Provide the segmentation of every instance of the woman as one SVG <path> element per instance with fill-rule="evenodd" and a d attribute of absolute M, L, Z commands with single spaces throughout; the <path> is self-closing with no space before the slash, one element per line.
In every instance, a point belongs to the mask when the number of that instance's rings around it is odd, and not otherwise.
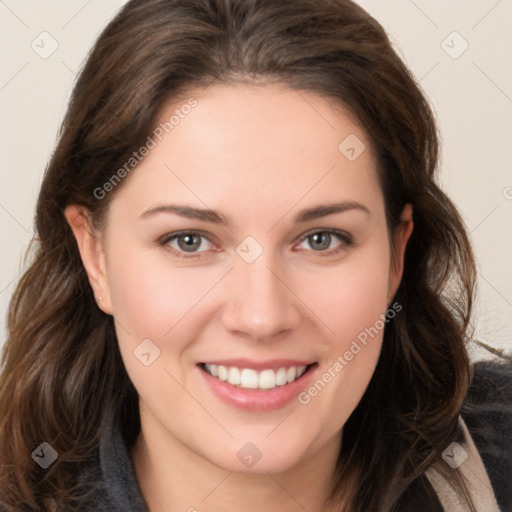
<path fill-rule="evenodd" d="M 78 78 L 57 146 L 47 170 L 37 204 L 35 254 L 12 299 L 0 386 L 1 508 L 7 510 L 139 510 L 162 511 L 299 510 L 322 511 L 499 510 L 493 485 L 467 425 L 478 426 L 468 391 L 473 371 L 465 348 L 474 288 L 475 268 L 470 243 L 456 208 L 434 182 L 438 153 L 435 121 L 422 93 L 390 45 L 383 28 L 355 3 L 339 0 L 131 0 L 103 31 Z"/>

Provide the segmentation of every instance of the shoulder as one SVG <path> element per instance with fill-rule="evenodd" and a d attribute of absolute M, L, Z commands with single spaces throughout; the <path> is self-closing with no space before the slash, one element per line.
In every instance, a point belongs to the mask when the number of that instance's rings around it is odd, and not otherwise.
<path fill-rule="evenodd" d="M 481 361 L 473 364 L 473 378 L 461 414 L 464 421 L 479 452 L 491 482 L 498 502 L 503 511 L 512 509 L 512 453 L 512 364 L 507 362 Z"/>

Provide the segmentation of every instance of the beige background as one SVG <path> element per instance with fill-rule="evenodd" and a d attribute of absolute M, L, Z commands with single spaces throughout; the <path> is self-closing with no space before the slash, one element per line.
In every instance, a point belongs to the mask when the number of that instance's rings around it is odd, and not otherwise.
<path fill-rule="evenodd" d="M 508 0 L 459 0 L 447 2 L 439 0 L 359 0 L 360 4 L 383 24 L 399 51 L 422 85 L 438 116 L 443 142 L 442 185 L 461 210 L 475 245 L 479 269 L 479 293 L 475 321 L 476 335 L 480 340 L 512 352 L 512 240 L 510 235 L 512 222 L 512 63 L 512 2 Z M 21 269 L 21 257 L 33 233 L 33 213 L 41 177 L 54 145 L 59 124 L 63 116 L 76 73 L 97 35 L 124 1 L 120 0 L 0 0 L 0 163 L 0 227 L 2 239 L 0 254 L 0 346 L 5 338 L 5 317 L 7 304 Z M 471 352 L 476 359 L 489 356 L 484 350 L 472 345 Z"/>

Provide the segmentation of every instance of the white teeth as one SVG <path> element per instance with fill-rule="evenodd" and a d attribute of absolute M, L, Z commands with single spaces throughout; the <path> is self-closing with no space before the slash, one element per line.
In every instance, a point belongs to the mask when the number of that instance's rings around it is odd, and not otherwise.
<path fill-rule="evenodd" d="M 287 383 L 287 373 L 286 368 L 282 367 L 277 372 L 275 381 L 277 385 L 283 385 Z"/>
<path fill-rule="evenodd" d="M 251 369 L 243 369 L 241 372 L 240 387 L 252 389 L 258 388 L 258 374 L 255 370 Z M 231 385 L 235 383 L 230 382 Z"/>
<path fill-rule="evenodd" d="M 222 381 L 226 381 L 231 384 L 246 389 L 273 389 L 278 386 L 282 386 L 292 382 L 300 377 L 307 370 L 305 365 L 295 367 L 282 367 L 275 371 L 271 369 L 266 369 L 260 372 L 253 369 L 246 368 L 241 370 L 236 367 L 227 367 L 222 365 L 218 365 L 205 363 L 204 368 L 208 373 Z"/>
<path fill-rule="evenodd" d="M 258 384 L 259 382 L 259 388 L 264 389 L 271 389 L 276 387 L 276 371 L 269 369 L 260 372 L 259 377 Z"/>
<path fill-rule="evenodd" d="M 226 367 L 224 366 L 220 366 L 219 364 L 218 369 L 218 378 L 222 381 L 226 381 L 228 378 L 228 371 Z"/>
<path fill-rule="evenodd" d="M 241 375 L 240 370 L 236 367 L 230 367 L 228 371 L 228 379 L 227 377 L 228 382 L 235 385 L 239 385 L 241 382 Z"/>

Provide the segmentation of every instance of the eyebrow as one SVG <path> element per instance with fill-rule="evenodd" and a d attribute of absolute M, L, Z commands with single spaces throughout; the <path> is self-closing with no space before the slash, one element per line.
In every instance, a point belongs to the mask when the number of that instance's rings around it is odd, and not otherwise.
<path fill-rule="evenodd" d="M 147 210 L 139 217 L 145 218 L 162 213 L 173 213 L 186 218 L 194 219 L 212 223 L 229 225 L 227 218 L 215 210 L 209 209 L 203 209 L 182 205 L 170 204 L 172 205 L 160 205 Z M 318 205 L 301 211 L 293 218 L 294 223 L 301 223 L 338 213 L 342 213 L 348 211 L 360 211 L 370 215 L 369 209 L 360 203 L 352 201 L 345 201 L 336 203 Z"/>

